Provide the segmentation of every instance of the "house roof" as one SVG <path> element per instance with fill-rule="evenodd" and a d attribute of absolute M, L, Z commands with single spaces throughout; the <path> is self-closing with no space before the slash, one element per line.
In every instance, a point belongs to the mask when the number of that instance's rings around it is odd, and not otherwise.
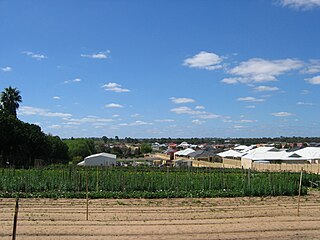
<path fill-rule="evenodd" d="M 274 147 L 261 147 L 257 148 L 250 150 L 242 156 L 243 158 L 255 160 L 259 160 L 276 159 L 280 159 L 285 151 L 276 151 Z"/>
<path fill-rule="evenodd" d="M 188 148 L 180 151 L 175 152 L 175 155 L 186 156 L 191 153 L 196 151 L 190 148 Z"/>
<path fill-rule="evenodd" d="M 250 159 L 254 161 L 263 160 L 284 160 L 288 161 L 293 160 L 305 160 L 320 159 L 320 147 L 308 147 L 294 151 L 279 150 L 272 147 L 262 147 L 251 150 L 248 153 L 243 155 L 243 158 Z"/>
<path fill-rule="evenodd" d="M 217 155 L 212 151 L 202 150 L 198 150 L 194 152 L 193 152 L 187 155 L 194 158 L 205 158 L 215 156 Z"/>
<path fill-rule="evenodd" d="M 101 156 L 105 157 L 112 158 L 116 159 L 116 155 L 108 153 L 103 153 L 105 152 L 102 153 L 94 154 L 86 157 L 85 160 L 88 159 Z"/>
<path fill-rule="evenodd" d="M 183 142 L 178 145 L 176 146 L 181 147 L 189 147 L 187 146 L 191 145 L 186 142 Z"/>
<path fill-rule="evenodd" d="M 320 159 L 320 147 L 306 147 L 295 151 L 289 155 L 294 155 L 296 156 L 287 156 L 290 157 L 296 157 L 297 154 L 302 159 L 308 159 L 306 160 L 315 159 Z"/>
<path fill-rule="evenodd" d="M 241 157 L 243 154 L 237 151 L 233 150 L 227 150 L 227 151 L 216 154 L 221 157 Z"/>

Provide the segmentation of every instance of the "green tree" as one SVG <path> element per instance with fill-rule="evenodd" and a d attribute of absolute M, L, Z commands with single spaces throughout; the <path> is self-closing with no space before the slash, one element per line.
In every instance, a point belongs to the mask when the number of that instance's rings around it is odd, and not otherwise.
<path fill-rule="evenodd" d="M 19 107 L 19 103 L 23 102 L 22 101 L 22 98 L 20 94 L 20 91 L 16 88 L 12 88 L 10 85 L 9 87 L 4 89 L 4 90 L 1 94 L 0 98 L 1 104 L 1 108 L 7 112 L 9 114 L 15 116 L 13 117 L 17 117 L 17 112 L 16 112 Z"/>
<path fill-rule="evenodd" d="M 24 135 L 24 140 L 23 144 L 28 153 L 29 161 L 26 165 L 25 163 L 22 165 L 30 166 L 34 166 L 34 162 L 35 158 L 40 158 L 47 161 L 48 156 L 49 151 L 50 153 L 50 146 L 46 135 L 42 132 L 40 127 L 34 124 L 24 123 L 23 129 Z"/>
<path fill-rule="evenodd" d="M 0 164 L 4 166 L 8 162 L 11 166 L 22 167 L 30 167 L 34 166 L 34 160 L 37 158 L 41 158 L 44 164 L 48 164 L 48 154 L 50 151 L 50 146 L 48 142 L 47 136 L 42 132 L 40 127 L 36 125 L 23 122 L 13 116 L 5 111 L 0 111 L 0 151 L 2 160 Z"/>
<path fill-rule="evenodd" d="M 10 160 L 14 160 L 13 153 L 17 146 L 22 140 L 21 139 L 23 135 L 22 132 L 22 122 L 17 119 L 13 116 L 12 115 L 8 115 L 6 111 L 2 110 L 0 112 L 0 146 L 1 160 L 2 160 L 0 164 L 3 166 L 8 162 L 13 162 Z"/>
<path fill-rule="evenodd" d="M 144 143 L 141 145 L 141 152 L 142 154 L 151 153 L 152 152 L 152 148 L 150 144 Z"/>
<path fill-rule="evenodd" d="M 50 150 L 49 155 L 49 159 L 50 163 L 67 163 L 68 161 L 68 146 L 57 136 L 48 135 L 47 138 L 49 145 Z"/>
<path fill-rule="evenodd" d="M 108 141 L 108 137 L 104 136 L 103 135 L 102 139 L 104 142 L 105 143 L 109 142 Z"/>
<path fill-rule="evenodd" d="M 138 148 L 135 148 L 134 153 L 135 157 L 139 157 L 141 154 L 141 150 L 138 146 Z"/>
<path fill-rule="evenodd" d="M 66 143 L 68 147 L 68 154 L 70 159 L 78 161 L 92 154 L 96 153 L 94 143 L 95 142 L 91 139 L 80 138 L 78 139 L 74 139 L 64 140 L 64 143 Z"/>

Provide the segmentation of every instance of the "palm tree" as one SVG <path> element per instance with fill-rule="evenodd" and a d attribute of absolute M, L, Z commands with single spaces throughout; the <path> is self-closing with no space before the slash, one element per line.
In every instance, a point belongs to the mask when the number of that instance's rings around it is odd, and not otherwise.
<path fill-rule="evenodd" d="M 12 88 L 10 85 L 9 87 L 4 89 L 5 90 L 1 93 L 0 100 L 1 104 L 3 109 L 9 113 L 9 114 L 15 116 L 13 117 L 17 117 L 17 113 L 16 111 L 19 107 L 19 103 L 23 102 L 22 101 L 22 98 L 20 94 L 20 91 L 16 88 Z"/>

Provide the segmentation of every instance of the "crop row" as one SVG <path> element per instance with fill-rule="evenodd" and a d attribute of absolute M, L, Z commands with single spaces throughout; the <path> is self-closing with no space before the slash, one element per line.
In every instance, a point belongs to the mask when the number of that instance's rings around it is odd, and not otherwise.
<path fill-rule="evenodd" d="M 175 197 L 217 197 L 258 196 L 298 195 L 299 186 L 299 174 L 295 173 L 274 173 L 270 172 L 266 173 L 245 171 L 241 171 L 222 169 L 170 169 L 142 168 L 71 168 L 49 169 L 1 169 L 0 193 L 0 197 L 52 197 L 81 198 L 86 196 L 86 185 L 88 182 L 89 198 L 126 198 L 137 197 L 152 198 Z M 306 194 L 309 182 L 319 176 L 304 174 L 302 194 Z"/>

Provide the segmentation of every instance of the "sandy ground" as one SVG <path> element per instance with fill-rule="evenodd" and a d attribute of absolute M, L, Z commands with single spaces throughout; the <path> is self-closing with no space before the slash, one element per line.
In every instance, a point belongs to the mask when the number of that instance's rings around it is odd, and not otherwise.
<path fill-rule="evenodd" d="M 189 239 L 314 239 L 320 239 L 320 191 L 312 191 L 309 195 L 301 198 L 300 216 L 297 216 L 297 197 L 235 198 L 195 199 L 125 199 L 117 200 L 111 199 L 89 200 L 89 220 L 86 222 L 86 201 L 82 199 L 20 199 L 20 205 L 17 230 L 17 239 L 33 240 L 66 239 L 76 240 L 109 239 Z M 14 199 L 0 199 L 0 239 L 11 239 L 14 207 Z"/>

